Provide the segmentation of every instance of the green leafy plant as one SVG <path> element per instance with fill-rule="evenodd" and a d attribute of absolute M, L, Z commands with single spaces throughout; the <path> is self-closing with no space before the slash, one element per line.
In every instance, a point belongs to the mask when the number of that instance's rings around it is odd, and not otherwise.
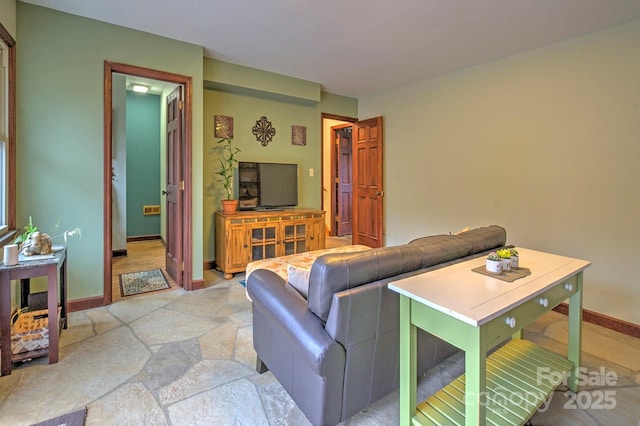
<path fill-rule="evenodd" d="M 516 248 L 509 248 L 511 257 L 515 257 L 520 255 L 519 254 Z"/>
<path fill-rule="evenodd" d="M 29 216 L 29 222 L 28 224 L 24 226 L 23 231 L 14 239 L 13 244 L 17 244 L 20 245 L 24 243 L 34 232 L 38 231 L 38 227 L 34 225 L 33 224 L 32 218 L 33 217 Z"/>
<path fill-rule="evenodd" d="M 216 174 L 220 176 L 219 182 L 221 181 L 226 192 L 227 200 L 231 200 L 233 193 L 233 186 L 234 168 L 238 161 L 235 156 L 241 151 L 238 147 L 232 146 L 232 140 L 229 138 L 223 138 L 216 143 L 224 145 L 221 146 L 222 154 L 222 158 L 219 159 L 220 167 Z"/>
<path fill-rule="evenodd" d="M 501 259 L 507 259 L 511 258 L 511 250 L 508 248 L 504 248 L 497 250 L 496 253 Z"/>
<path fill-rule="evenodd" d="M 487 259 L 493 261 L 500 261 L 500 259 L 501 259 L 497 253 L 492 251 L 487 255 Z"/>
<path fill-rule="evenodd" d="M 29 216 L 29 220 L 28 224 L 23 227 L 23 231 L 14 239 L 13 244 L 21 245 L 31 237 L 33 233 L 39 230 L 37 226 L 33 224 L 32 216 Z M 52 239 L 62 235 L 66 244 L 68 237 L 77 236 L 81 237 L 81 229 L 77 227 L 71 230 L 65 230 L 62 234 L 54 235 L 54 233 L 58 231 L 60 227 L 60 222 L 58 221 L 52 230 L 48 233 Z"/>

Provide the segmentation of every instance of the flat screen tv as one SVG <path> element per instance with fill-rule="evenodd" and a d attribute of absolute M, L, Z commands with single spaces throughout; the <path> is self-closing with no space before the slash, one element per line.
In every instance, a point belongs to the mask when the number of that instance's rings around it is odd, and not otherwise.
<path fill-rule="evenodd" d="M 298 169 L 297 164 L 254 162 L 239 162 L 239 190 L 240 210 L 255 209 L 259 210 L 280 209 L 287 207 L 294 207 L 298 205 Z"/>

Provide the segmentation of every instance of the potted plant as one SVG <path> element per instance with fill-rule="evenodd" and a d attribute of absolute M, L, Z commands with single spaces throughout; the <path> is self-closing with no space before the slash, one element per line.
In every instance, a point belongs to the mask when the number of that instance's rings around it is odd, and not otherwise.
<path fill-rule="evenodd" d="M 233 198 L 233 186 L 234 168 L 238 161 L 236 158 L 236 154 L 240 153 L 240 148 L 232 146 L 232 139 L 228 138 L 224 138 L 218 141 L 218 144 L 224 144 L 221 146 L 222 158 L 219 159 L 220 167 L 216 174 L 220 176 L 219 181 L 223 182 L 223 186 L 226 193 L 226 199 L 222 199 L 222 208 L 224 213 L 233 213 L 237 210 L 238 200 Z"/>
<path fill-rule="evenodd" d="M 502 262 L 502 269 L 503 271 L 507 271 L 511 270 L 511 252 L 510 248 L 503 248 L 498 250 L 497 249 L 496 253 L 501 260 Z"/>
<path fill-rule="evenodd" d="M 514 247 L 515 248 L 510 248 L 511 260 L 511 268 L 514 269 L 519 269 L 519 254 L 516 248 Z"/>
<path fill-rule="evenodd" d="M 491 273 L 498 274 L 502 273 L 502 263 L 501 259 L 496 252 L 490 252 L 486 259 L 486 270 Z"/>

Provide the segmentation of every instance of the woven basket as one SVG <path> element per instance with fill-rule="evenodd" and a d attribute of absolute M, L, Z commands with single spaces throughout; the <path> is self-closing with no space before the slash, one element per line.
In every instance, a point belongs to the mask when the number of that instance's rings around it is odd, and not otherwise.
<path fill-rule="evenodd" d="M 47 348 L 49 344 L 49 332 L 48 309 L 26 312 L 19 312 L 16 321 L 12 326 L 11 335 L 11 341 L 12 353 L 14 355 L 30 351 Z M 60 315 L 60 308 L 58 308 L 58 320 Z"/>

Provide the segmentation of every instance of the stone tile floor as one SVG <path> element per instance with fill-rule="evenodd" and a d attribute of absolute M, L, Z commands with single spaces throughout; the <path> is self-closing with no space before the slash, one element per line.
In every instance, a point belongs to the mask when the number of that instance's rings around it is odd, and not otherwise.
<path fill-rule="evenodd" d="M 88 406 L 87 425 L 305 425 L 309 423 L 271 373 L 257 374 L 254 369 L 256 356 L 252 346 L 252 315 L 243 287 L 237 284 L 242 274 L 227 282 L 216 271 L 205 271 L 206 289 L 189 293 L 179 289 L 126 298 L 109 306 L 71 313 L 68 329 L 62 332 L 59 364 L 47 365 L 46 358 L 34 360 L 14 369 L 12 375 L 0 378 L 0 425 L 29 425 Z M 583 329 L 583 359 L 585 384 L 577 395 L 556 391 L 547 405 L 531 419 L 534 425 L 640 425 L 640 340 L 586 323 Z M 525 330 L 525 337 L 560 353 L 566 350 L 566 317 L 551 311 Z M 398 394 L 397 390 L 346 421 L 343 425 L 398 425 Z M 461 373 L 464 365 L 462 354 L 457 354 L 431 371 L 419 381 L 418 397 L 423 398 L 435 391 Z"/>

